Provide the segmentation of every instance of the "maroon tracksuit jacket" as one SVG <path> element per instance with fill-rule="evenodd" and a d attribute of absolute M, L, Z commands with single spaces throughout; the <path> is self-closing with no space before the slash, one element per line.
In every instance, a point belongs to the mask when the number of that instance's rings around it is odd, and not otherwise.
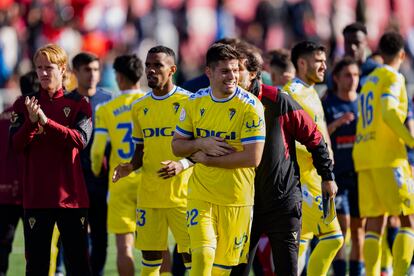
<path fill-rule="evenodd" d="M 38 100 L 42 110 L 49 119 L 44 126 L 30 121 L 23 96 L 14 103 L 11 130 L 13 148 L 24 153 L 25 161 L 23 193 L 23 208 L 88 208 L 89 202 L 81 167 L 79 153 L 87 144 L 91 136 L 92 129 L 91 116 L 91 108 L 87 98 L 75 93 L 66 93 L 62 88 L 50 98 L 47 92 L 42 90 L 34 95 Z"/>

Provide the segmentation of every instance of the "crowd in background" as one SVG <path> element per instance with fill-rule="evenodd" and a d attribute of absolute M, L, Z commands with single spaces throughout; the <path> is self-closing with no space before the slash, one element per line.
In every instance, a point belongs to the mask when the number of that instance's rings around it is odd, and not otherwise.
<path fill-rule="evenodd" d="M 401 69 L 409 81 L 413 75 L 412 57 L 414 52 L 414 2 L 409 0 L 188 0 L 110 0 L 1 0 L 0 5 L 0 88 L 13 89 L 18 87 L 18 77 L 31 69 L 33 53 L 38 47 L 47 43 L 58 43 L 69 53 L 70 58 L 81 50 L 96 53 L 103 62 L 103 75 L 100 85 L 112 89 L 116 89 L 115 77 L 111 67 L 114 57 L 122 53 L 133 52 L 142 58 L 150 47 L 160 44 L 168 46 L 179 54 L 179 71 L 176 75 L 176 84 L 181 84 L 185 81 L 199 75 L 204 67 L 204 54 L 211 43 L 224 37 L 239 37 L 257 46 L 264 51 L 283 47 L 289 48 L 298 41 L 309 39 L 320 42 L 328 47 L 328 63 L 332 63 L 344 53 L 341 31 L 348 24 L 355 21 L 363 22 L 367 26 L 369 46 L 374 52 L 380 35 L 387 30 L 398 30 L 406 40 L 407 60 Z"/>
<path fill-rule="evenodd" d="M 201 74 L 205 66 L 205 54 L 212 42 L 225 38 L 238 38 L 229 40 L 238 45 L 240 53 L 247 55 L 239 69 L 245 74 L 240 73 L 239 85 L 254 94 L 261 86 L 255 86 L 253 82 L 245 87 L 241 77 L 256 72 L 255 80 L 263 79 L 266 84 L 266 75 L 269 83 L 279 86 L 272 76 L 282 74 L 273 72 L 272 57 L 277 55 L 276 49 L 284 48 L 289 49 L 299 41 L 310 40 L 326 46 L 327 67 L 325 63 L 325 47 L 317 45 L 317 54 L 323 56 L 323 60 L 316 58 L 314 63 L 301 63 L 302 67 L 298 66 L 298 57 L 292 53 L 292 64 L 296 69 L 297 79 L 291 82 L 296 85 L 302 80 L 311 85 L 310 90 L 305 86 L 315 97 L 315 102 L 319 103 L 318 94 L 312 89 L 314 84 L 326 79 L 326 84 L 332 93 L 328 93 L 328 97 L 340 92 L 339 82 L 349 84 L 346 80 L 337 81 L 344 69 L 335 64 L 352 47 L 359 48 L 364 54 L 347 63 L 342 59 L 343 67 L 354 69 L 352 77 L 353 87 L 344 92 L 352 92 L 355 108 L 357 103 L 357 94 L 355 85 L 358 81 L 358 70 L 364 78 L 364 67 L 371 65 L 365 56 L 377 54 L 378 39 L 385 31 L 394 30 L 402 34 L 403 38 L 399 37 L 398 53 L 402 51 L 403 40 L 407 56 L 403 65 L 398 64 L 396 70 L 401 70 L 409 84 L 414 88 L 413 75 L 414 33 L 411 29 L 414 24 L 414 2 L 407 0 L 302 0 L 222 0 L 192 0 L 188 1 L 176 0 L 114 0 L 110 1 L 86 0 L 67 0 L 11 1 L 2 0 L 0 4 L 0 100 L 11 91 L 18 91 L 18 78 L 33 68 L 33 56 L 36 50 L 43 45 L 54 43 L 61 46 L 69 55 L 69 59 L 73 61 L 80 52 L 94 53 L 99 57 L 90 62 L 96 65 L 90 71 L 97 76 L 89 78 L 88 71 L 82 71 L 73 63 L 72 74 L 65 86 L 68 91 L 75 89 L 81 94 L 82 81 L 89 82 L 98 81 L 98 74 L 102 74 L 99 86 L 112 91 L 121 90 L 126 91 L 131 90 L 119 85 L 120 77 L 114 65 L 115 58 L 126 54 L 135 53 L 145 61 L 148 86 L 154 90 L 149 72 L 151 63 L 145 57 L 149 49 L 153 49 L 155 45 L 165 45 L 176 51 L 178 58 L 178 71 L 174 75 L 174 83 L 194 92 L 183 83 Z M 332 260 L 339 247 L 342 236 L 338 222 L 332 238 L 324 236 L 323 240 L 336 241 L 335 250 L 326 250 Z M 343 275 L 346 271 L 345 261 L 338 255 L 333 264 L 335 275 Z M 340 117 L 326 126 L 330 135 L 338 128 L 338 120 L 343 125 L 350 125 L 348 119 Z M 367 28 L 344 31 L 344 26 L 356 21 L 363 22 Z M 299 262 L 300 270 L 304 269 L 306 250 L 302 249 Z M 356 38 L 363 37 L 358 45 L 350 42 L 351 32 Z M 33 105 L 32 114 L 38 109 L 37 102 L 29 102 L 25 105 Z M 317 77 L 307 80 L 308 73 L 313 70 Z M 410 242 L 397 242 L 399 247 L 414 244 Z M 325 261 L 323 269 L 328 271 L 331 260 Z M 307 271 L 312 271 L 319 266 L 311 263 Z M 125 248 L 123 243 L 117 241 L 117 250 Z M 357 263 L 360 272 L 364 269 L 360 258 Z M 364 239 L 372 239 L 372 231 L 368 231 Z M 319 115 L 310 117 L 320 118 L 324 116 L 320 105 Z M 377 253 L 379 247 L 365 246 L 369 249 Z M 292 68 L 285 68 L 290 77 L 293 77 Z M 349 144 L 348 135 L 345 139 L 334 139 Z M 248 46 L 238 41 L 239 38 L 249 42 Z M 369 50 L 364 48 L 366 34 Z M 144 262 L 153 260 L 144 254 Z M 310 101 L 300 102 L 300 106 L 306 106 Z M 412 231 L 403 225 L 402 232 Z M 118 258 L 119 269 L 125 267 Z M 264 59 L 264 72 L 259 72 Z M 171 74 L 168 81 L 172 87 L 173 82 Z M 317 257 L 323 251 L 314 250 Z M 139 76 L 134 83 L 139 87 Z M 414 91 L 408 91 L 410 100 Z M 102 198 L 104 203 L 106 193 L 102 193 Z M 394 254 L 395 260 L 403 259 Z M 201 84 L 200 78 L 196 78 L 197 84 Z M 89 159 L 89 151 L 83 151 L 86 155 Z M 356 111 L 350 122 L 358 115 Z M 200 77 L 207 81 L 206 74 Z M 90 100 L 94 111 L 94 100 Z M 371 268 L 371 264 L 367 262 L 367 269 Z M 37 61 L 37 71 L 41 70 Z M 67 118 L 70 110 L 64 113 Z M 321 275 L 325 273 L 315 273 L 312 275 Z M 383 60 L 387 66 L 389 60 Z M 335 110 L 335 116 L 341 113 Z M 106 242 L 97 242 L 106 246 Z M 395 248 L 395 252 L 404 252 Z M 343 273 L 337 273 L 339 267 Z M 74 98 L 77 93 L 70 93 Z M 390 265 L 383 265 L 387 270 Z M 248 66 L 257 65 L 255 69 Z M 304 192 L 305 198 L 310 194 Z M 319 67 L 313 64 L 322 63 Z M 167 144 L 170 151 L 170 140 Z M 143 110 L 145 116 L 148 109 Z M 90 221 L 92 237 L 92 221 Z M 133 59 L 139 60 L 134 54 Z M 315 260 L 322 260 L 319 256 Z M 124 69 L 128 66 L 119 66 Z M 103 144 L 107 141 L 105 136 Z"/>

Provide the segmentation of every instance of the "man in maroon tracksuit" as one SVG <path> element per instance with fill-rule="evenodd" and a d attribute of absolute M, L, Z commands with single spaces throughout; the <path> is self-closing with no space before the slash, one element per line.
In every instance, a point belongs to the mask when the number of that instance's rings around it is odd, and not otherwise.
<path fill-rule="evenodd" d="M 88 196 L 81 168 L 79 153 L 87 144 L 90 138 L 92 129 L 91 118 L 91 108 L 88 99 L 76 93 L 68 94 L 63 87 L 63 83 L 67 61 L 67 56 L 63 49 L 56 45 L 49 44 L 37 50 L 34 57 L 35 68 L 41 85 L 40 92 L 31 97 L 19 98 L 13 106 L 12 125 L 10 130 L 12 137 L 12 145 L 15 150 L 23 152 L 25 159 L 23 191 L 24 225 L 26 265 L 26 275 L 48 275 L 50 255 L 50 247 L 53 228 L 56 222 L 60 231 L 65 254 L 69 265 L 68 270 L 71 275 L 90 275 L 88 256 L 87 233 L 87 220 Z"/>

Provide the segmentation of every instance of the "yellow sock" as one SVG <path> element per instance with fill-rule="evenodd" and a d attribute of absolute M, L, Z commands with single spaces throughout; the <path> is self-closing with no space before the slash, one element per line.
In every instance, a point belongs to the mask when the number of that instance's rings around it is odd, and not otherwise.
<path fill-rule="evenodd" d="M 58 242 L 60 235 L 60 233 L 58 229 L 56 224 L 55 224 L 52 236 L 51 247 L 50 263 L 49 272 L 49 276 L 54 276 L 56 271 L 57 259 L 58 253 L 60 249 L 59 247 L 58 249 Z"/>
<path fill-rule="evenodd" d="M 307 273 L 308 276 L 317 276 L 326 275 L 333 260 L 339 250 L 342 246 L 344 241 L 343 235 L 340 233 L 332 233 L 319 237 L 319 241 L 317 245 L 311 254 L 308 264 Z"/>
<path fill-rule="evenodd" d="M 414 247 L 414 230 L 408 227 L 401 227 L 395 239 L 392 250 L 394 258 L 393 267 L 393 275 L 398 276 L 402 275 L 406 275 L 412 259 Z"/>
<path fill-rule="evenodd" d="M 159 276 L 160 274 L 160 268 L 162 263 L 162 259 L 156 260 L 148 260 L 142 259 L 142 265 L 141 272 L 141 276 Z"/>
<path fill-rule="evenodd" d="M 303 271 L 306 264 L 306 257 L 308 249 L 309 241 L 310 240 L 302 240 L 301 238 L 299 246 L 298 261 L 298 275 L 301 275 Z"/>
<path fill-rule="evenodd" d="M 210 247 L 203 247 L 192 250 L 192 263 L 191 265 L 190 276 L 210 276 L 212 273 L 213 264 L 215 255 L 215 249 L 214 249 Z"/>
<path fill-rule="evenodd" d="M 390 248 L 389 247 L 388 242 L 386 238 L 383 238 L 381 242 L 381 271 L 390 271 L 392 266 L 393 259 Z M 387 235 L 387 228 L 386 228 L 383 236 L 386 237 Z"/>
<path fill-rule="evenodd" d="M 159 276 L 173 276 L 172 272 L 163 272 L 159 274 L 161 275 Z"/>
<path fill-rule="evenodd" d="M 365 233 L 365 238 L 363 251 L 365 263 L 366 276 L 376 276 L 380 275 L 381 267 L 381 252 L 380 248 L 381 244 L 381 236 L 375 232 L 369 231 Z"/>
<path fill-rule="evenodd" d="M 231 272 L 232 268 L 231 266 L 225 266 L 214 264 L 213 263 L 212 276 L 229 276 Z"/>

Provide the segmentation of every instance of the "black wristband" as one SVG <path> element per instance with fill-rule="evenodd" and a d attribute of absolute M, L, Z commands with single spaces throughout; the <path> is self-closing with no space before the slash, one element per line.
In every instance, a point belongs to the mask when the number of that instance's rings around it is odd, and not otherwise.
<path fill-rule="evenodd" d="M 196 162 L 190 157 L 186 157 L 186 159 L 188 159 L 191 163 L 195 164 L 198 162 Z"/>
<path fill-rule="evenodd" d="M 331 173 L 328 173 L 321 175 L 322 180 L 325 181 L 333 181 L 335 180 L 335 176 L 333 172 L 329 172 Z"/>

